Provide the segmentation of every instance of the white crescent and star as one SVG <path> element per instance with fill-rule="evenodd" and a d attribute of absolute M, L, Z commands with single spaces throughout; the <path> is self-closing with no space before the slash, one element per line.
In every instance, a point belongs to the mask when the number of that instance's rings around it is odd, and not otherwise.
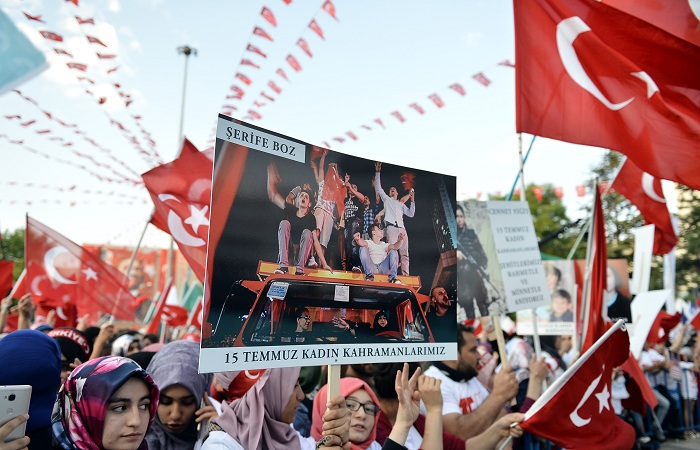
<path fill-rule="evenodd" d="M 64 253 L 69 253 L 65 247 L 59 246 L 55 246 L 46 252 L 44 256 L 44 267 L 47 274 L 53 280 L 63 284 L 77 284 L 77 281 L 67 279 L 60 274 L 54 265 L 54 261 L 57 256 Z"/>
<path fill-rule="evenodd" d="M 168 227 L 174 239 L 184 245 L 192 247 L 198 247 L 206 245 L 206 242 L 202 239 L 189 233 L 185 228 L 182 219 L 172 210 L 170 210 L 167 217 L 167 221 Z M 200 210 L 192 205 L 190 205 L 190 209 L 191 215 L 184 222 L 190 224 L 196 233 L 200 225 L 209 226 L 209 221 L 205 216 L 208 210 L 208 205 Z M 160 194 L 158 197 L 160 201 L 164 202 L 168 200 L 172 200 L 181 203 L 177 197 L 169 194 Z"/>
<path fill-rule="evenodd" d="M 591 422 L 591 417 L 585 419 L 579 416 L 579 409 L 584 405 L 593 393 L 598 385 L 605 372 L 605 366 L 603 365 L 600 375 L 591 382 L 574 411 L 570 413 L 569 417 L 571 421 L 575 426 L 580 428 Z M 610 392 L 607 383 L 604 383 L 601 391 L 595 394 L 595 396 L 599 402 L 598 406 L 599 414 L 605 409 L 610 410 Z"/>
<path fill-rule="evenodd" d="M 97 276 L 97 272 L 92 269 L 93 268 L 88 267 L 87 268 L 81 271 L 81 272 L 85 274 L 85 281 L 93 280 L 97 281 L 98 280 Z"/>
<path fill-rule="evenodd" d="M 557 25 L 556 34 L 556 42 L 560 58 L 566 71 L 575 83 L 592 95 L 610 110 L 617 111 L 623 108 L 633 101 L 634 96 L 622 102 L 616 103 L 611 102 L 600 90 L 595 83 L 586 72 L 572 44 L 580 34 L 591 31 L 590 27 L 578 16 L 574 16 L 563 20 Z M 655 92 L 659 91 L 658 87 L 654 81 L 647 73 L 643 72 L 632 72 L 631 75 L 645 82 L 647 89 L 647 98 L 651 98 Z"/>
<path fill-rule="evenodd" d="M 655 178 L 651 175 L 643 171 L 641 182 L 642 188 L 645 194 L 651 199 L 660 203 L 665 204 L 666 202 L 665 198 L 657 193 L 654 187 L 654 182 Z"/>

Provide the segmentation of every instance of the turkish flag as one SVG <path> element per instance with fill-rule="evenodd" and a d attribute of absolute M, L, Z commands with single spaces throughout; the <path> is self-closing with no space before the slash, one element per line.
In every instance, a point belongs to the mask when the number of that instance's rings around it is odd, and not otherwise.
<path fill-rule="evenodd" d="M 286 80 L 289 81 L 289 80 L 286 74 L 283 70 L 284 69 L 278 68 L 276 71 L 277 74 Z"/>
<path fill-rule="evenodd" d="M 252 80 L 245 75 L 240 73 L 236 73 L 235 76 L 235 78 L 239 79 L 241 81 L 245 84 L 247 85 L 251 85 L 252 84 Z"/>
<path fill-rule="evenodd" d="M 668 339 L 669 331 L 679 324 L 683 315 L 680 312 L 675 314 L 669 314 L 664 311 L 660 311 L 654 321 L 647 336 L 647 341 L 651 343 L 665 343 Z"/>
<path fill-rule="evenodd" d="M 246 58 L 245 58 L 241 60 L 240 64 L 243 65 L 251 66 L 255 68 L 260 68 L 260 66 L 256 64 L 252 61 Z"/>
<path fill-rule="evenodd" d="M 631 383 L 627 384 L 634 384 L 642 397 L 643 403 L 648 404 L 653 409 L 658 405 L 658 401 L 652 389 L 637 360 L 631 352 L 630 353 L 628 359 L 621 366 L 624 372 L 631 376 Z M 641 414 L 646 415 L 646 405 L 639 405 L 639 399 L 634 396 L 632 392 L 630 392 L 630 398 L 628 401 L 630 407 Z M 623 406 L 628 407 L 623 400 Z"/>
<path fill-rule="evenodd" d="M 553 187 L 553 192 L 558 199 L 562 199 L 564 195 L 562 187 L 555 187 L 557 186 Z"/>
<path fill-rule="evenodd" d="M 347 191 L 342 179 L 338 172 L 337 164 L 336 163 L 329 164 L 325 175 L 322 196 L 323 200 L 333 201 L 335 202 L 339 213 L 339 217 L 342 217 L 345 204 L 345 199 L 347 195 Z"/>
<path fill-rule="evenodd" d="M 83 19 L 78 16 L 74 16 L 77 21 L 79 25 L 88 24 L 95 25 L 94 19 L 93 18 Z"/>
<path fill-rule="evenodd" d="M 425 111 L 423 109 L 421 106 L 414 102 L 409 105 L 412 108 L 416 110 L 419 114 L 423 115 Z"/>
<path fill-rule="evenodd" d="M 41 19 L 41 15 L 33 16 L 23 11 L 23 13 L 28 20 L 31 20 L 36 21 L 42 23 L 46 23 Z"/>
<path fill-rule="evenodd" d="M 519 425 L 526 431 L 550 440 L 560 447 L 571 449 L 583 449 L 598 448 L 621 449 L 631 448 L 635 440 L 635 431 L 631 426 L 616 416 L 611 401 L 612 370 L 627 360 L 629 353 L 629 339 L 627 333 L 621 330 L 621 320 L 607 332 L 562 375 L 533 405 L 525 415 L 525 420 Z"/>
<path fill-rule="evenodd" d="M 298 72 L 302 70 L 302 68 L 297 60 L 292 54 L 288 55 L 286 59 L 288 63 L 294 70 Z"/>
<path fill-rule="evenodd" d="M 449 86 L 449 87 L 458 93 L 462 96 L 466 95 L 466 92 L 464 88 L 458 83 L 455 83 Z"/>
<path fill-rule="evenodd" d="M 269 81 L 268 84 L 269 87 L 278 94 L 282 93 L 281 92 L 281 90 L 273 81 Z"/>
<path fill-rule="evenodd" d="M 11 291 L 13 284 L 13 268 L 14 264 L 13 261 L 4 260 L 0 260 L 0 297 L 5 298 L 7 294 Z"/>
<path fill-rule="evenodd" d="M 395 111 L 391 113 L 399 122 L 404 123 L 406 120 L 399 111 Z"/>
<path fill-rule="evenodd" d="M 253 44 L 248 44 L 246 50 L 257 54 L 265 58 L 268 56 L 257 47 L 252 45 Z"/>
<path fill-rule="evenodd" d="M 435 104 L 438 108 L 442 108 L 444 105 L 444 103 L 438 94 L 431 94 L 429 97 Z"/>
<path fill-rule="evenodd" d="M 273 26 L 275 27 L 277 26 L 277 22 L 275 17 L 271 10 L 264 6 L 262 7 L 261 13 L 262 17 Z"/>
<path fill-rule="evenodd" d="M 104 47 L 107 47 L 102 41 L 95 37 L 94 36 L 86 35 L 86 37 L 89 43 L 94 43 L 100 45 Z"/>
<path fill-rule="evenodd" d="M 116 57 L 116 55 L 114 54 L 104 54 L 97 52 L 96 51 L 96 55 L 97 55 L 99 59 L 112 59 Z"/>
<path fill-rule="evenodd" d="M 172 279 L 168 279 L 168 282 L 160 293 L 155 305 L 153 314 L 150 319 L 146 332 L 146 334 L 158 334 L 158 330 L 162 319 L 163 310 L 166 305 L 167 298 L 172 287 Z"/>
<path fill-rule="evenodd" d="M 297 44 L 310 58 L 313 57 L 312 53 L 308 44 L 303 38 L 299 38 L 297 42 Z"/>
<path fill-rule="evenodd" d="M 490 79 L 487 78 L 483 73 L 484 72 L 480 72 L 471 77 L 475 80 L 486 87 L 488 87 L 491 83 Z"/>
<path fill-rule="evenodd" d="M 577 195 L 578 197 L 582 197 L 585 196 L 586 192 L 586 186 L 584 185 L 577 185 L 576 187 Z"/>
<path fill-rule="evenodd" d="M 71 69 L 74 69 L 79 70 L 84 72 L 87 70 L 87 66 L 86 64 L 71 62 L 65 64 Z"/>
<path fill-rule="evenodd" d="M 532 191 L 536 198 L 539 202 L 542 202 L 543 198 L 543 193 L 542 188 L 538 187 L 533 187 Z"/>
<path fill-rule="evenodd" d="M 309 28 L 317 34 L 320 38 L 325 39 L 322 30 L 318 24 L 315 20 L 312 20 L 309 25 Z"/>
<path fill-rule="evenodd" d="M 46 39 L 58 42 L 63 42 L 63 37 L 60 35 L 50 31 L 42 30 L 38 32 Z"/>
<path fill-rule="evenodd" d="M 612 184 L 611 188 L 626 198 L 637 207 L 644 218 L 646 224 L 655 224 L 653 254 L 665 254 L 671 251 L 678 241 L 662 189 L 660 180 L 643 171 L 628 158 L 624 163 Z"/>
<path fill-rule="evenodd" d="M 129 308 L 129 304 L 134 298 L 128 290 L 128 279 L 120 272 L 59 233 L 32 218 L 27 217 L 26 240 L 25 250 L 26 254 L 26 283 L 35 303 L 51 309 L 72 304 L 77 306 L 79 316 L 89 313 L 95 318 L 103 314 L 111 314 L 117 319 L 134 321 L 134 314 Z"/>
<path fill-rule="evenodd" d="M 605 0 L 606 4 L 637 17 L 695 45 L 700 46 L 700 10 L 690 1 L 646 0 Z"/>
<path fill-rule="evenodd" d="M 204 280 L 209 223 L 209 211 L 213 162 L 213 151 L 199 152 L 189 141 L 185 139 L 180 157 L 171 162 L 159 166 L 143 174 L 144 184 L 152 198 L 156 209 L 150 222 L 173 237 L 183 255 L 200 281 Z"/>
<path fill-rule="evenodd" d="M 259 27 L 256 26 L 254 29 L 253 33 L 256 35 L 264 38 L 267 39 L 272 42 L 273 40 L 271 36 L 263 29 Z"/>
<path fill-rule="evenodd" d="M 73 56 L 73 55 L 64 50 L 58 48 L 54 48 L 55 53 L 62 55 L 60 54 L 66 55 L 72 58 Z"/>
<path fill-rule="evenodd" d="M 587 293 L 586 310 L 583 314 L 584 322 L 584 327 L 582 331 L 582 343 L 581 352 L 586 351 L 599 337 L 603 335 L 607 327 L 607 319 L 603 310 L 603 294 L 607 284 L 607 248 L 603 213 L 600 190 L 596 189 L 592 228 L 589 234 L 589 239 L 593 239 L 589 259 L 586 263 L 590 276 Z"/>
<path fill-rule="evenodd" d="M 326 0 L 322 6 L 322 9 L 335 19 L 338 20 L 336 15 L 336 11 L 335 7 L 331 1 L 332 0 Z"/>
<path fill-rule="evenodd" d="M 161 320 L 169 326 L 176 327 L 185 325 L 187 322 L 189 313 L 187 309 L 181 306 L 177 305 L 170 305 L 166 304 L 163 308 L 161 314 Z"/>
<path fill-rule="evenodd" d="M 700 48 L 639 19 L 600 2 L 581 0 L 526 0 L 514 2 L 516 49 L 516 130 L 564 141 L 613 149 L 624 153 L 643 170 L 659 178 L 675 181 L 695 189 L 700 189 L 700 160 L 697 156 L 700 127 Z"/>

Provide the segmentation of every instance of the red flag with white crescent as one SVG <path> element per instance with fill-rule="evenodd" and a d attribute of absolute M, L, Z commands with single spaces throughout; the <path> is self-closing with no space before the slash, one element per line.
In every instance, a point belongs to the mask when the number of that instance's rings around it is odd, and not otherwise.
<path fill-rule="evenodd" d="M 484 72 L 480 72 L 476 74 L 475 73 L 472 78 L 481 84 L 487 87 L 491 84 L 491 80 L 486 77 L 483 73 Z"/>
<path fill-rule="evenodd" d="M 268 84 L 269 87 L 278 94 L 282 93 L 281 92 L 281 90 L 273 81 L 269 81 Z"/>
<path fill-rule="evenodd" d="M 94 19 L 92 18 L 83 19 L 78 16 L 74 16 L 77 21 L 79 25 L 87 24 L 94 25 L 95 25 Z"/>
<path fill-rule="evenodd" d="M 39 32 L 45 39 L 54 41 L 59 42 L 63 42 L 63 37 L 60 35 L 56 33 L 49 31 L 44 30 L 40 30 Z"/>
<path fill-rule="evenodd" d="M 337 20 L 336 11 L 334 4 L 330 0 L 326 0 L 322 6 L 322 9 L 332 17 Z"/>
<path fill-rule="evenodd" d="M 343 179 L 339 176 L 337 165 L 334 163 L 330 163 L 327 168 L 324 180 L 324 186 L 322 194 L 323 199 L 335 202 L 340 216 L 343 214 L 347 192 L 346 188 L 343 183 Z"/>
<path fill-rule="evenodd" d="M 399 122 L 404 123 L 406 120 L 399 111 L 390 112 L 392 113 L 390 114 L 393 115 Z"/>
<path fill-rule="evenodd" d="M 60 307 L 70 304 L 77 305 L 79 316 L 89 313 L 95 317 L 105 314 L 114 314 L 116 319 L 134 321 L 134 314 L 129 308 L 129 303 L 134 299 L 128 288 L 128 279 L 115 268 L 105 263 L 97 256 L 89 252 L 49 227 L 27 216 L 26 241 L 26 284 L 36 304 L 42 304 L 49 308 Z"/>
<path fill-rule="evenodd" d="M 261 11 L 261 14 L 264 19 L 273 26 L 276 27 L 277 23 L 276 19 L 274 15 L 270 9 L 264 6 L 263 7 Z"/>
<path fill-rule="evenodd" d="M 318 23 L 317 23 L 314 18 L 309 24 L 309 28 L 317 34 L 321 39 L 325 39 L 323 33 L 323 32 Z"/>
<path fill-rule="evenodd" d="M 71 69 L 79 70 L 84 72 L 87 70 L 87 66 L 86 64 L 71 62 L 65 64 Z"/>
<path fill-rule="evenodd" d="M 310 58 L 313 57 L 312 52 L 311 54 L 310 48 L 307 42 L 303 38 L 299 38 L 297 42 L 297 44 Z"/>
<path fill-rule="evenodd" d="M 671 251 L 678 241 L 662 189 L 660 180 L 643 171 L 628 158 L 624 163 L 612 184 L 611 188 L 627 198 L 640 212 L 644 218 L 646 224 L 655 224 L 653 254 L 665 254 Z"/>
<path fill-rule="evenodd" d="M 254 34 L 270 41 L 273 42 L 272 38 L 265 30 L 261 28 L 256 26 L 254 29 L 253 34 Z"/>
<path fill-rule="evenodd" d="M 240 65 L 244 65 L 251 66 L 258 69 L 261 67 L 249 59 L 244 58 L 244 59 L 241 60 Z"/>
<path fill-rule="evenodd" d="M 239 79 L 242 82 L 247 85 L 251 85 L 252 84 L 252 80 L 250 78 L 240 72 L 235 74 L 235 78 Z"/>
<path fill-rule="evenodd" d="M 172 236 L 183 255 L 200 281 L 204 280 L 204 274 L 209 225 L 209 210 L 213 161 L 213 151 L 199 152 L 189 141 L 185 139 L 180 157 L 173 161 L 159 166 L 143 174 L 144 183 L 154 203 L 155 211 L 151 220 L 154 225 Z"/>
<path fill-rule="evenodd" d="M 42 23 L 46 23 L 41 19 L 41 15 L 39 15 L 33 16 L 23 11 L 23 13 L 28 20 L 36 21 Z"/>
<path fill-rule="evenodd" d="M 257 54 L 264 58 L 265 58 L 268 56 L 257 47 L 251 44 L 248 44 L 246 50 Z"/>
<path fill-rule="evenodd" d="M 466 91 L 459 83 L 455 83 L 451 85 L 450 84 L 449 88 L 455 91 L 461 95 L 462 96 L 466 95 Z"/>
<path fill-rule="evenodd" d="M 428 97 L 438 108 L 442 108 L 444 105 L 444 103 L 438 94 L 432 94 Z"/>
<path fill-rule="evenodd" d="M 419 114 L 423 115 L 425 112 L 421 106 L 414 102 L 409 105 L 412 108 L 416 110 Z"/>
<path fill-rule="evenodd" d="M 298 61 L 292 54 L 288 55 L 286 59 L 288 63 L 294 70 L 298 72 L 302 70 L 302 69 Z"/>
<path fill-rule="evenodd" d="M 635 432 L 632 426 L 616 416 L 611 400 L 613 368 L 620 366 L 629 358 L 629 336 L 619 327 L 623 324 L 619 322 L 607 332 L 559 378 L 545 392 L 525 414 L 525 420 L 519 425 L 528 432 L 550 440 L 560 447 L 571 449 L 607 448 L 614 449 L 632 448 L 635 438 Z"/>
<path fill-rule="evenodd" d="M 104 54 L 97 52 L 96 51 L 96 55 L 97 55 L 99 59 L 113 59 L 117 56 L 114 54 Z"/>
<path fill-rule="evenodd" d="M 73 55 L 62 49 L 56 48 L 54 48 L 55 53 L 61 55 L 66 55 L 72 58 L 73 56 Z"/>
<path fill-rule="evenodd" d="M 585 196 L 586 192 L 586 186 L 584 185 L 577 185 L 576 187 L 577 195 L 578 197 L 582 197 Z"/>
<path fill-rule="evenodd" d="M 284 69 L 278 68 L 276 71 L 277 74 L 281 77 L 288 81 L 290 81 L 289 80 L 286 74 L 283 70 Z"/>
<path fill-rule="evenodd" d="M 675 181 L 695 189 L 700 189 L 700 160 L 697 156 L 700 128 L 700 47 L 673 35 L 652 24 L 617 9 L 605 3 L 583 0 L 526 0 L 514 2 L 516 47 L 516 130 L 563 141 L 612 149 L 622 152 L 644 171 L 658 178 Z"/>
<path fill-rule="evenodd" d="M 92 43 L 100 45 L 104 47 L 107 47 L 101 40 L 93 36 L 87 35 L 86 36 L 86 37 L 89 43 Z"/>

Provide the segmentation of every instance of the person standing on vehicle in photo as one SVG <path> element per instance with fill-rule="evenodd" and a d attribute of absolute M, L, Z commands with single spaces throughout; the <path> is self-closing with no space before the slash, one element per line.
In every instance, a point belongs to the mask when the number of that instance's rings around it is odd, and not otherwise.
<path fill-rule="evenodd" d="M 277 260 L 279 267 L 275 270 L 276 274 L 288 274 L 290 242 L 299 246 L 296 262 L 296 275 L 304 275 L 304 264 L 311 255 L 314 248 L 320 253 L 319 258 L 324 269 L 330 270 L 324 259 L 323 254 L 319 252 L 320 248 L 316 230 L 316 220 L 311 212 L 311 191 L 305 187 L 297 186 L 291 190 L 285 199 L 277 190 L 277 185 L 281 179 L 273 162 L 271 163 L 268 167 L 267 191 L 269 200 L 284 211 L 286 217 L 280 223 L 278 229 L 278 256 Z"/>
<path fill-rule="evenodd" d="M 397 248 L 400 261 L 401 270 L 403 275 L 409 275 L 409 247 L 408 236 L 404 224 L 404 215 L 408 217 L 414 217 L 416 205 L 415 204 L 415 193 L 412 188 L 410 195 L 411 205 L 408 207 L 398 199 L 398 190 L 393 185 L 390 189 L 388 196 L 382 188 L 380 174 L 382 162 L 375 162 L 375 188 L 381 199 L 384 205 L 384 219 L 387 242 L 390 244 L 400 243 Z"/>

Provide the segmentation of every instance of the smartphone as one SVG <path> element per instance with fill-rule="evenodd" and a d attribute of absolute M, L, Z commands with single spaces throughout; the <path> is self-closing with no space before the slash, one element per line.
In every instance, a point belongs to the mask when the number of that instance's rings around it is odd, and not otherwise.
<path fill-rule="evenodd" d="M 32 387 L 29 385 L 2 385 L 0 388 L 0 427 L 13 419 L 21 415 L 28 413 L 29 409 Z M 4 442 L 6 443 L 25 437 L 26 421 L 18 427 L 12 430 L 9 435 L 5 438 Z"/>

